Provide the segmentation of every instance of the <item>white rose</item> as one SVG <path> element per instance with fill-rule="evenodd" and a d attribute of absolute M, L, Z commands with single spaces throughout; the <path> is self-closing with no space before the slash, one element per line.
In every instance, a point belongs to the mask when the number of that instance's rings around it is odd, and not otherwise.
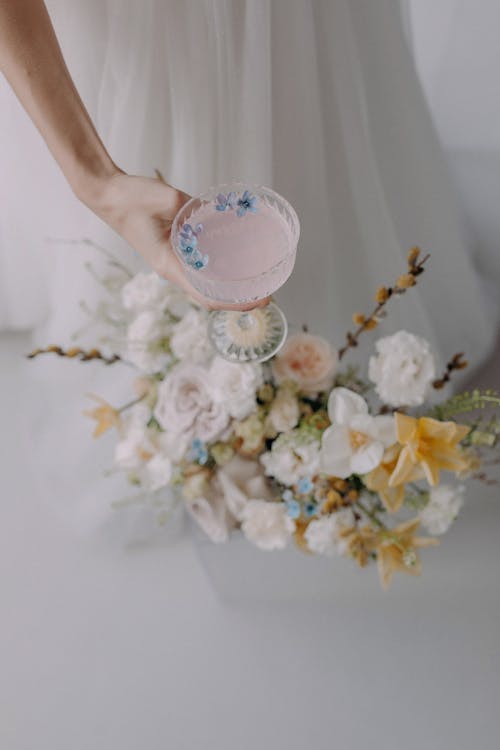
<path fill-rule="evenodd" d="M 213 350 L 208 338 L 207 325 L 207 314 L 203 311 L 192 308 L 178 323 L 173 325 L 170 341 L 171 348 L 175 356 L 180 360 L 188 360 L 197 364 L 204 364 L 208 362 L 213 355 Z"/>
<path fill-rule="evenodd" d="M 377 393 L 383 402 L 395 407 L 404 406 L 417 406 L 423 403 L 428 392 L 429 387 L 436 376 L 435 362 L 429 344 L 426 340 L 405 331 L 400 331 L 392 335 L 379 339 L 375 346 L 378 356 L 371 356 L 369 363 L 369 378 L 375 384 Z"/>
<path fill-rule="evenodd" d="M 252 542 L 258 547 L 265 550 L 284 549 L 295 529 L 295 523 L 287 514 L 285 506 L 279 503 L 256 499 L 252 499 L 245 506 L 243 513 L 242 531 L 248 540 Z"/>
<path fill-rule="evenodd" d="M 150 273 L 139 272 L 122 287 L 121 294 L 122 304 L 128 310 L 136 313 L 153 307 L 157 307 L 166 297 L 167 282 L 163 280 L 154 272 Z"/>
<path fill-rule="evenodd" d="M 464 502 L 465 487 L 463 485 L 453 486 L 444 484 L 430 489 L 429 502 L 420 513 L 420 519 L 423 526 L 430 534 L 441 535 L 447 532 L 452 523 L 456 518 Z"/>
<path fill-rule="evenodd" d="M 305 538 L 309 549 L 314 553 L 329 556 L 333 556 L 337 554 L 343 554 L 345 551 L 345 546 L 339 536 L 340 533 L 343 529 L 352 527 L 355 522 L 353 513 L 351 509 L 345 509 L 335 513 L 332 515 L 319 518 L 310 522 L 305 532 Z"/>
<path fill-rule="evenodd" d="M 135 319 L 129 325 L 127 331 L 127 343 L 125 356 L 127 360 L 133 364 L 139 369 L 145 372 L 151 373 L 160 371 L 170 360 L 170 355 L 165 351 L 164 342 L 168 330 L 156 311 L 146 310 L 139 313 Z"/>
<path fill-rule="evenodd" d="M 319 442 L 313 441 L 301 443 L 291 439 L 282 442 L 278 440 L 273 443 L 271 450 L 262 454 L 260 460 L 264 467 L 265 473 L 283 484 L 290 486 L 298 482 L 302 477 L 315 475 L 320 469 L 320 461 Z"/>
<path fill-rule="evenodd" d="M 181 363 L 173 368 L 158 388 L 158 396 L 154 414 L 162 428 L 172 433 L 179 433 L 199 438 L 205 442 L 213 440 L 220 436 L 228 423 L 229 417 L 224 404 L 214 402 L 206 383 L 207 377 L 204 369 L 195 365 Z"/>
<path fill-rule="evenodd" d="M 323 432 L 321 447 L 321 469 L 328 474 L 344 479 L 352 474 L 365 474 L 373 470 L 380 464 L 386 448 L 396 443 L 395 421 L 393 416 L 371 416 L 368 412 L 368 405 L 362 396 L 346 388 L 340 387 L 332 389 L 328 403 L 328 412 L 332 425 Z"/>
<path fill-rule="evenodd" d="M 263 382 L 262 369 L 261 365 L 253 363 L 232 363 L 216 355 L 209 370 L 209 381 L 212 394 L 216 402 L 225 404 L 226 409 L 233 418 L 240 420 L 250 415 L 256 407 L 256 391 Z"/>
<path fill-rule="evenodd" d="M 284 388 L 279 390 L 277 395 L 272 404 L 268 416 L 268 422 L 273 431 L 278 433 L 291 431 L 298 423 L 300 415 L 299 403 L 297 397 L 288 389 Z"/>
<path fill-rule="evenodd" d="M 227 506 L 234 517 L 239 521 L 243 520 L 245 507 L 251 499 L 272 500 L 272 494 L 268 482 L 264 476 L 262 467 L 257 461 L 245 459 L 239 456 L 235 456 L 222 468 L 217 473 L 217 478 Z"/>

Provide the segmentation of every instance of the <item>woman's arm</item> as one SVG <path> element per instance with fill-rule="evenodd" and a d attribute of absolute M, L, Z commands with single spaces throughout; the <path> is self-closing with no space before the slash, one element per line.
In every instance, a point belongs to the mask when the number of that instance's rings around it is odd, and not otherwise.
<path fill-rule="evenodd" d="M 193 297 L 207 306 L 216 306 L 201 297 L 186 280 L 180 263 L 171 249 L 169 238 L 171 220 L 189 196 L 157 179 L 128 176 L 116 166 L 103 145 L 77 91 L 65 63 L 49 16 L 43 0 L 0 0 L 0 67 L 27 112 L 39 130 L 77 197 L 114 229 L 161 275 L 182 287 Z"/>

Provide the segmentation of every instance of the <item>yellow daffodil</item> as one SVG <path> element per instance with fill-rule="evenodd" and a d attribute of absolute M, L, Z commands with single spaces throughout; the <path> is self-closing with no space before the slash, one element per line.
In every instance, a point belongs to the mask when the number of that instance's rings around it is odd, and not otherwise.
<path fill-rule="evenodd" d="M 459 472 L 467 468 L 468 462 L 459 444 L 463 440 L 470 430 L 469 426 L 459 425 L 452 421 L 443 422 L 427 417 L 415 418 L 399 413 L 395 413 L 397 440 L 403 446 L 396 465 L 389 480 L 389 487 L 393 488 L 410 481 L 414 481 L 425 477 L 431 486 L 438 485 L 440 470 Z"/>
<path fill-rule="evenodd" d="M 383 588 L 387 589 L 391 582 L 394 572 L 399 571 L 412 575 L 421 575 L 421 562 L 416 551 L 417 549 L 438 544 L 438 540 L 431 537 L 418 537 L 414 535 L 421 521 L 417 518 L 405 522 L 394 528 L 380 533 L 377 548 L 377 560 L 380 579 Z"/>
<path fill-rule="evenodd" d="M 121 419 L 119 411 L 112 407 L 110 404 L 100 397 L 90 393 L 89 396 L 101 405 L 93 409 L 84 411 L 84 415 L 87 416 L 96 421 L 96 425 L 93 433 L 93 437 L 96 438 L 100 436 L 113 426 L 120 430 L 121 424 Z"/>
<path fill-rule="evenodd" d="M 400 484 L 394 488 L 389 485 L 389 481 L 397 464 L 401 450 L 401 446 L 398 443 L 385 450 L 381 464 L 364 477 L 366 487 L 372 491 L 377 492 L 384 505 L 389 512 L 396 512 L 402 505 L 405 495 L 405 484 Z"/>

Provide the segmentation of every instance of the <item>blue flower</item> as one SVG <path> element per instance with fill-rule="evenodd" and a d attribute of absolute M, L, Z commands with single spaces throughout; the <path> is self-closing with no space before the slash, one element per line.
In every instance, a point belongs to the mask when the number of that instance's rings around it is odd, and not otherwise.
<path fill-rule="evenodd" d="M 300 479 L 297 485 L 298 492 L 301 494 L 309 494 L 313 489 L 313 483 L 309 477 L 305 477 Z"/>
<path fill-rule="evenodd" d="M 221 193 L 216 196 L 216 202 L 215 206 L 216 210 L 224 212 L 227 209 L 233 209 L 236 205 L 236 195 L 234 191 L 230 191 L 227 196 Z"/>
<path fill-rule="evenodd" d="M 208 459 L 208 452 L 206 447 L 204 443 L 199 439 L 195 437 L 191 444 L 190 450 L 188 454 L 189 459 L 193 461 L 197 461 L 200 465 L 204 465 Z"/>
<path fill-rule="evenodd" d="M 304 507 L 304 513 L 307 518 L 309 518 L 315 515 L 317 510 L 317 504 L 313 502 L 308 502 Z"/>
<path fill-rule="evenodd" d="M 237 202 L 238 208 L 237 213 L 236 211 L 238 217 L 242 217 L 249 211 L 256 214 L 257 210 L 256 205 L 258 200 L 257 196 L 253 196 L 248 190 L 245 190 L 241 198 L 239 198 Z"/>
<path fill-rule="evenodd" d="M 179 245 L 182 252 L 188 265 L 194 269 L 199 270 L 206 267 L 208 263 L 208 254 L 202 255 L 198 248 L 198 236 L 203 230 L 203 226 L 200 222 L 194 228 L 189 224 L 185 222 L 179 234 L 180 240 Z"/>
<path fill-rule="evenodd" d="M 290 500 L 285 503 L 286 507 L 287 515 L 294 520 L 300 517 L 301 513 L 301 508 L 300 503 L 296 500 Z"/>
<path fill-rule="evenodd" d="M 198 250 L 195 250 L 193 256 L 187 260 L 188 265 L 195 270 L 200 270 L 204 268 L 208 265 L 209 256 L 206 254 L 202 256 Z"/>

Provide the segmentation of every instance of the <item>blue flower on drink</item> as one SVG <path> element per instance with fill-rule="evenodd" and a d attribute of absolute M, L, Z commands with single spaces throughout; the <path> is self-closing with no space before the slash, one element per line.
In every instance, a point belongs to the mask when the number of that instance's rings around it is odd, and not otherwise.
<path fill-rule="evenodd" d="M 313 490 L 313 482 L 309 477 L 305 477 L 300 479 L 297 485 L 298 492 L 303 495 L 308 494 Z"/>
<path fill-rule="evenodd" d="M 185 222 L 179 234 L 179 246 L 187 264 L 191 266 L 193 269 L 198 270 L 205 268 L 208 263 L 208 254 L 202 255 L 198 247 L 198 236 L 203 230 L 203 226 L 200 222 L 194 228 L 189 224 Z"/>
<path fill-rule="evenodd" d="M 238 217 L 242 217 L 248 212 L 256 213 L 257 211 L 256 205 L 258 200 L 257 196 L 252 195 L 248 190 L 245 190 L 242 196 L 237 200 L 238 209 L 236 213 Z"/>
<path fill-rule="evenodd" d="M 208 460 L 208 451 L 204 443 L 200 439 L 196 438 L 192 441 L 188 455 L 189 460 L 195 461 L 201 465 L 205 465 Z"/>
<path fill-rule="evenodd" d="M 226 195 L 219 193 L 216 197 L 216 201 L 215 206 L 216 210 L 222 212 L 228 209 L 234 209 L 236 205 L 236 194 L 233 190 Z"/>

